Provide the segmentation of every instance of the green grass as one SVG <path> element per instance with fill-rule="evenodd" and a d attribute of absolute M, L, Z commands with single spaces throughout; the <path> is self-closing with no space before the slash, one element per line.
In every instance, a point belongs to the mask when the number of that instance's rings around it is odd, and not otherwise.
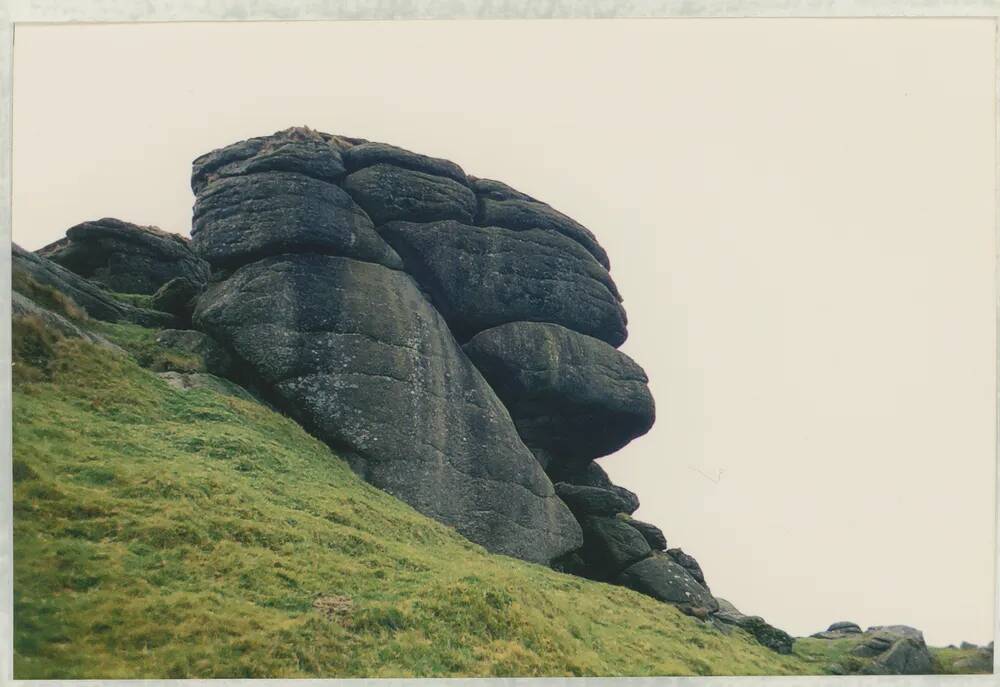
<path fill-rule="evenodd" d="M 203 390 L 176 391 L 135 362 L 81 341 L 40 336 L 16 339 L 20 360 L 14 395 L 15 678 L 39 678 L 763 674 L 823 672 L 823 665 L 797 656 L 778 656 L 739 632 L 726 636 L 665 605 L 623 588 L 596 583 L 489 553 L 357 478 L 341 460 L 292 421 L 257 404 Z M 152 336 L 126 325 L 95 327 L 141 357 Z M 340 612 L 326 613 L 313 606 L 333 598 Z"/>

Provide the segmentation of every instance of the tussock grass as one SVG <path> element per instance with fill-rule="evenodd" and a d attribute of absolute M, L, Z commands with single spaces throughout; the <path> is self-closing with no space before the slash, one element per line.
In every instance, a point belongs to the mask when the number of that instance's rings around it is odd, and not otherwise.
<path fill-rule="evenodd" d="M 14 396 L 14 658 L 16 679 L 71 678 L 629 675 L 809 673 L 823 667 L 800 656 L 778 656 L 738 631 L 728 636 L 640 594 L 491 554 L 357 478 L 343 461 L 292 421 L 257 404 L 203 390 L 176 391 L 136 363 L 79 340 L 54 338 L 26 329 L 14 341 L 24 368 L 37 370 L 16 378 Z M 143 360 L 150 334 L 117 325 L 100 329 Z"/>

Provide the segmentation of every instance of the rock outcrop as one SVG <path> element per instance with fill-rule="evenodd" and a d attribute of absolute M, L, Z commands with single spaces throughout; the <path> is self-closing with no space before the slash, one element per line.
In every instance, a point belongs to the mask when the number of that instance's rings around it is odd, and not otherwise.
<path fill-rule="evenodd" d="M 761 644 L 781 654 L 788 654 L 792 652 L 794 640 L 789 634 L 771 625 L 759 616 L 747 615 L 741 612 L 729 602 L 724 599 L 717 599 L 719 610 L 713 618 L 716 622 L 731 625 L 742 629 L 750 634 Z"/>
<path fill-rule="evenodd" d="M 418 174 L 436 188 L 457 184 L 454 169 L 394 149 L 370 145 L 351 155 L 351 141 L 300 130 L 277 133 L 270 141 L 236 144 L 232 153 L 217 151 L 197 160 L 192 186 L 197 193 L 194 247 L 221 271 L 199 300 L 193 323 L 225 345 L 262 383 L 274 402 L 339 451 L 363 477 L 491 550 L 544 564 L 582 545 L 580 527 L 518 435 L 508 411 L 458 345 L 446 321 L 421 292 L 394 251 L 371 227 L 381 220 L 435 218 L 440 197 L 415 184 L 413 193 L 402 193 Z M 255 157 L 293 146 L 298 152 L 275 169 L 255 163 Z M 313 207 L 317 193 L 329 201 L 321 212 Z M 352 170 L 338 186 L 340 167 Z"/>
<path fill-rule="evenodd" d="M 170 280 L 181 277 L 202 285 L 210 275 L 208 265 L 193 252 L 186 238 L 149 226 L 141 226 L 113 218 L 104 218 L 79 224 L 68 229 L 65 238 L 37 250 L 38 254 L 114 292 L 140 294 L 151 294 Z"/>
<path fill-rule="evenodd" d="M 179 389 L 221 388 L 217 375 L 239 384 L 225 392 L 243 396 L 247 391 L 293 417 L 337 451 L 364 478 L 492 551 L 636 590 L 710 623 L 721 611 L 696 560 L 678 548 L 668 549 L 666 536 L 658 526 L 630 517 L 640 507 L 637 494 L 612 482 L 597 462 L 651 430 L 656 414 L 647 376 L 639 364 L 617 349 L 627 338 L 627 317 L 606 253 L 590 230 L 540 200 L 498 181 L 468 176 L 458 164 L 381 143 L 296 128 L 222 147 L 193 161 L 191 184 L 195 197 L 191 243 L 152 229 L 106 220 L 74 227 L 67 239 L 41 251 L 78 271 L 76 275 L 37 255 L 14 256 L 98 318 L 172 328 L 158 334 L 161 344 L 203 360 L 206 372 L 164 373 L 163 380 Z M 732 615 L 728 620 L 776 651 L 787 651 L 786 635 L 754 616 Z M 113 290 L 150 293 L 157 312 L 122 303 L 93 283 L 98 281 Z"/>

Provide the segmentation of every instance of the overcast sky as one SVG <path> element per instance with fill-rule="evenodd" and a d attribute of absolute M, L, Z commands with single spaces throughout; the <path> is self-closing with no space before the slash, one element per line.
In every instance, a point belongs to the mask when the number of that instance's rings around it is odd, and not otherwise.
<path fill-rule="evenodd" d="M 834 621 L 918 626 L 932 643 L 987 642 L 992 636 L 994 523 L 993 22 L 977 20 L 678 20 L 284 23 L 18 27 L 14 41 L 14 241 L 38 249 L 79 221 L 108 216 L 188 234 L 191 216 L 190 163 L 197 155 L 238 140 L 297 125 L 387 142 L 456 161 L 472 174 L 500 179 L 549 203 L 590 227 L 607 250 L 631 321 L 626 351 L 648 370 L 659 416 L 652 432 L 602 463 L 616 481 L 640 493 L 640 517 L 662 526 L 670 542 L 699 558 L 714 593 L 798 636 L 821 630 Z"/>

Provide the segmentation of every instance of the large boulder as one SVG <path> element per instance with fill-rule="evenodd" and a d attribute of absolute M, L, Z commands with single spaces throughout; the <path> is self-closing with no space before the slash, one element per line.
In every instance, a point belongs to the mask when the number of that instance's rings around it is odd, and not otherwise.
<path fill-rule="evenodd" d="M 915 634 L 904 626 L 892 626 L 888 628 L 871 628 L 862 635 L 863 641 L 850 652 L 854 656 L 871 660 L 864 664 L 860 670 L 862 674 L 884 675 L 927 674 L 933 672 L 933 659 L 921 633 Z"/>
<path fill-rule="evenodd" d="M 550 322 L 602 340 L 614 346 L 622 345 L 627 335 L 626 318 L 617 289 L 606 270 L 580 245 L 562 235 L 540 230 L 515 231 L 493 227 L 474 227 L 454 221 L 428 223 L 394 222 L 379 227 L 379 232 L 403 258 L 405 268 L 427 293 L 460 341 L 466 341 L 482 331 L 511 322 Z"/>
<path fill-rule="evenodd" d="M 522 438 L 529 447 L 543 449 L 561 462 L 589 462 L 595 458 L 613 453 L 650 429 L 655 419 L 654 401 L 647 385 L 648 379 L 643 369 L 630 358 L 603 341 L 554 324 L 531 322 L 516 322 L 492 328 L 477 334 L 462 348 L 507 406 Z"/>
<path fill-rule="evenodd" d="M 20 281 L 29 281 L 34 285 L 48 288 L 63 295 L 85 311 L 87 315 L 96 319 L 112 322 L 129 322 L 151 327 L 171 326 L 175 318 L 170 314 L 136 307 L 115 298 L 108 292 L 87 279 L 39 255 L 25 250 L 16 244 L 12 244 L 12 273 L 16 290 Z"/>
<path fill-rule="evenodd" d="M 685 569 L 668 556 L 656 553 L 627 568 L 617 579 L 618 583 L 639 592 L 686 609 L 694 609 L 698 608 L 713 612 L 718 610 L 718 604 L 706 588 L 699 584 Z"/>
<path fill-rule="evenodd" d="M 602 580 L 612 580 L 629 566 L 649 556 L 652 551 L 642 535 L 618 518 L 603 516 L 583 516 L 580 521 L 583 533 L 583 546 L 578 552 L 586 566 L 585 575 L 593 579 Z"/>
<path fill-rule="evenodd" d="M 209 266 L 192 252 L 188 239 L 153 227 L 137 225 L 112 218 L 104 218 L 79 224 L 68 229 L 65 238 L 37 250 L 38 255 L 53 261 L 73 272 L 116 292 L 143 294 L 152 294 L 161 286 L 174 278 L 183 277 L 197 283 L 204 283 L 209 277 Z"/>
<path fill-rule="evenodd" d="M 401 167 L 392 164 L 378 163 L 360 169 L 348 175 L 344 181 L 344 188 L 367 213 L 377 225 L 399 220 L 413 222 L 432 222 L 442 220 L 456 220 L 470 224 L 476 211 L 475 195 L 465 186 L 452 178 Z"/>
<path fill-rule="evenodd" d="M 289 254 L 268 258 L 238 268 L 226 280 L 211 284 L 199 300 L 194 323 L 223 343 L 248 365 L 267 388 L 273 400 L 345 457 L 364 478 L 492 551 L 544 564 L 581 546 L 581 531 L 569 510 L 555 494 L 543 471 L 519 438 L 506 409 L 460 349 L 443 321 L 406 274 L 372 263 L 322 255 Z"/>
<path fill-rule="evenodd" d="M 377 234 L 369 217 L 340 187 L 300 172 L 268 171 L 249 174 L 224 176 L 201 187 L 196 200 L 192 233 L 195 250 L 206 260 L 218 267 L 231 267 L 278 253 L 302 252 L 325 253 L 378 263 L 394 268 L 402 267 L 399 257 Z"/>

